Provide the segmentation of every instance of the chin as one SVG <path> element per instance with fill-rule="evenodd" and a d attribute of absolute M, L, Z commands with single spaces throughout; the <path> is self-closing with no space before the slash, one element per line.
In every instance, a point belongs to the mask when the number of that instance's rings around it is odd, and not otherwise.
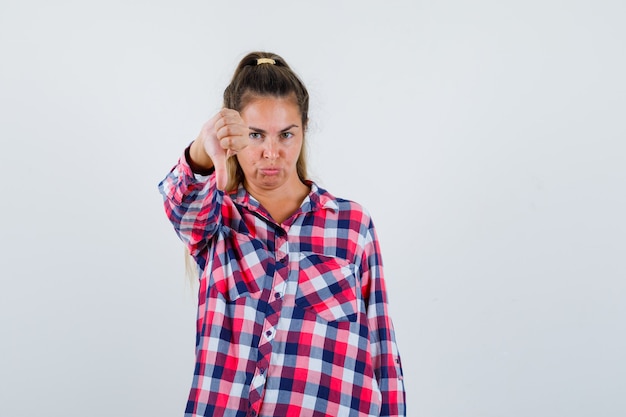
<path fill-rule="evenodd" d="M 284 184 L 282 183 L 284 182 L 276 181 L 263 181 L 259 184 L 262 188 L 271 189 L 276 188 Z"/>

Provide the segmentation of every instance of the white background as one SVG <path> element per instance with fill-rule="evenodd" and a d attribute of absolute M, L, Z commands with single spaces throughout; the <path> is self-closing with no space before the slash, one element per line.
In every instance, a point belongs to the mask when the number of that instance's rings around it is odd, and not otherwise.
<path fill-rule="evenodd" d="M 404 366 L 409 416 L 446 417 L 626 416 L 626 117 L 626 5 L 622 0 L 580 1 L 315 1 L 86 1 L 0 0 L 0 171 L 2 176 L 0 230 L 0 416 L 119 417 L 182 415 L 193 372 L 195 294 L 184 276 L 183 250 L 165 217 L 156 186 L 206 120 L 220 107 L 222 92 L 240 58 L 251 50 L 269 50 L 281 54 L 306 82 L 311 94 L 310 152 L 313 178 L 336 195 L 358 201 L 371 211 L 381 239 L 393 317 Z"/>

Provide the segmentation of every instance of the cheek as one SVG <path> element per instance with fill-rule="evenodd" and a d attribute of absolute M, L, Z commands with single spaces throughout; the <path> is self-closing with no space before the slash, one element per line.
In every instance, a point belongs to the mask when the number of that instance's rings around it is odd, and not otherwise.
<path fill-rule="evenodd" d="M 239 164 L 241 165 L 244 170 L 246 167 L 251 165 L 254 158 L 252 153 L 250 149 L 249 148 L 245 148 L 245 149 L 238 152 L 237 156 Z"/>
<path fill-rule="evenodd" d="M 291 158 L 296 160 L 299 158 L 302 148 L 302 144 L 301 142 L 297 144 L 291 149 L 289 151 Z"/>

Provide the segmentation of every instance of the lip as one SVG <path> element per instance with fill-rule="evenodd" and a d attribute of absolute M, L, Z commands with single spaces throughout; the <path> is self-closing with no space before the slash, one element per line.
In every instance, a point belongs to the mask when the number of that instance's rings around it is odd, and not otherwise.
<path fill-rule="evenodd" d="M 259 170 L 262 175 L 271 176 L 276 175 L 281 171 L 277 168 L 263 168 Z"/>

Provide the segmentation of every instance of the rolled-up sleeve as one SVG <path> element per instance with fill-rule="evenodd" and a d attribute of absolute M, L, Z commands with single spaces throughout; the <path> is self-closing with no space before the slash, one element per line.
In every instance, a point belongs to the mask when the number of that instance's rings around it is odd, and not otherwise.
<path fill-rule="evenodd" d="M 221 219 L 221 204 L 223 200 L 223 192 L 217 189 L 214 172 L 205 176 L 198 176 L 193 173 L 183 154 L 176 164 L 168 174 L 159 184 L 159 190 L 163 197 L 166 214 L 179 237 L 187 247 L 191 255 L 197 258 L 202 251 L 206 249 L 209 239 L 217 232 Z"/>

